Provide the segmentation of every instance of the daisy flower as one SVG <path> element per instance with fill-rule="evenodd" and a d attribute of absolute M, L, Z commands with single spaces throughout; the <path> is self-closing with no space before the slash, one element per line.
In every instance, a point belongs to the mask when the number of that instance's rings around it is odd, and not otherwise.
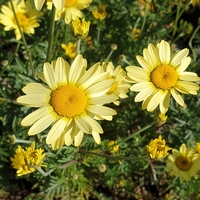
<path fill-rule="evenodd" d="M 130 90 L 137 92 L 139 92 L 135 98 L 135 102 L 143 101 L 142 109 L 147 109 L 147 111 L 154 111 L 159 104 L 160 112 L 165 114 L 169 107 L 170 99 L 171 95 L 180 106 L 184 107 L 184 100 L 179 93 L 196 95 L 199 88 L 199 86 L 193 82 L 200 81 L 200 79 L 196 73 L 190 72 L 186 72 L 185 70 L 191 62 L 191 58 L 188 56 L 189 50 L 186 48 L 175 53 L 171 55 L 169 43 L 163 40 L 155 46 L 151 44 L 148 45 L 148 48 L 143 50 L 143 57 L 138 55 L 137 60 L 142 67 L 130 66 L 126 68 L 128 72 L 127 75 L 135 84 L 131 86 Z"/>
<path fill-rule="evenodd" d="M 107 5 L 99 4 L 99 7 L 95 9 L 94 9 L 92 13 L 95 18 L 99 20 L 100 20 L 100 21 L 105 19 L 107 15 L 106 10 Z"/>
<path fill-rule="evenodd" d="M 38 21 L 37 23 L 37 18 L 39 15 L 37 11 L 31 8 L 31 6 L 29 2 L 27 0 L 26 4 L 24 0 L 22 0 L 20 4 L 18 5 L 13 4 L 17 17 L 19 24 L 20 27 L 22 31 L 23 32 L 27 34 L 34 34 L 34 28 L 38 27 L 39 25 Z M 3 5 L 1 9 L 0 19 L 0 23 L 4 25 L 5 26 L 4 30 L 7 31 L 14 30 L 15 36 L 16 34 L 16 38 L 18 41 L 21 37 L 21 36 L 18 25 L 17 25 L 15 17 L 13 13 L 12 8 L 10 3 L 9 1 L 8 6 Z"/>
<path fill-rule="evenodd" d="M 192 176 L 196 176 L 197 173 L 200 168 L 200 158 L 193 148 L 187 148 L 185 144 L 182 144 L 179 151 L 175 149 L 172 150 L 172 154 L 169 155 L 166 161 L 167 166 L 166 167 L 166 171 L 172 176 L 178 176 L 181 182 L 185 181 L 184 180 L 188 181 L 190 180 Z"/>
<path fill-rule="evenodd" d="M 22 89 L 26 95 L 22 96 L 17 99 L 17 102 L 30 107 L 37 107 L 38 109 L 27 116 L 21 122 L 22 126 L 31 126 L 28 132 L 28 135 L 36 135 L 44 130 L 52 124 L 52 126 L 46 137 L 46 143 L 51 144 L 53 149 L 60 148 L 65 144 L 69 146 L 74 141 L 74 146 L 79 146 L 85 133 L 92 135 L 97 144 L 100 144 L 101 140 L 99 134 L 103 134 L 103 129 L 95 119 L 106 119 L 111 120 L 112 116 L 116 114 L 115 110 L 102 105 L 117 100 L 117 95 L 105 95 L 115 80 L 107 79 L 108 73 L 102 71 L 98 63 L 94 65 L 88 70 L 86 70 L 87 62 L 80 53 L 73 62 L 71 66 L 64 60 L 61 57 L 51 63 L 44 63 L 43 72 L 39 75 L 45 84 L 37 83 L 30 83 Z"/>
<path fill-rule="evenodd" d="M 120 65 L 119 65 L 115 68 L 112 62 L 109 62 L 107 65 L 104 61 L 102 64 L 103 71 L 109 73 L 109 78 L 114 79 L 115 81 L 112 86 L 107 92 L 108 95 L 112 95 L 114 94 L 118 96 L 120 98 L 124 98 L 129 97 L 125 94 L 127 93 L 130 86 L 125 80 L 126 76 L 126 72 L 124 71 Z M 114 105 L 119 105 L 119 101 L 117 101 L 112 103 L 116 104 Z"/>
<path fill-rule="evenodd" d="M 35 149 L 35 144 L 36 143 L 32 142 L 31 146 L 24 149 L 19 145 L 16 151 L 14 158 L 10 158 L 14 169 L 17 169 L 17 176 L 21 176 L 27 174 L 32 173 L 36 171 L 36 167 L 41 167 L 41 166 L 45 167 L 44 163 L 43 165 L 43 160 L 45 156 L 45 153 L 43 153 L 44 150 L 40 148 L 39 149 Z"/>
<path fill-rule="evenodd" d="M 77 17 L 82 18 L 82 14 L 81 10 L 87 8 L 92 1 L 93 0 L 65 0 L 64 6 L 65 7 L 60 10 L 56 10 L 56 15 L 55 19 L 56 21 L 60 19 L 63 15 L 65 16 L 64 18 L 66 23 L 69 24 L 71 21 L 76 19 Z M 47 2 L 47 6 L 49 10 L 50 9 L 52 8 L 52 4 L 51 2 Z"/>

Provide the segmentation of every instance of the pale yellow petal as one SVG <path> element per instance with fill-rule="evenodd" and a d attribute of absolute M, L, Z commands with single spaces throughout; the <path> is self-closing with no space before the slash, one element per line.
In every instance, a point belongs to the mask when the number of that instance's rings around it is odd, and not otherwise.
<path fill-rule="evenodd" d="M 19 96 L 21 97 L 17 98 L 17 102 L 26 106 L 31 107 L 40 107 L 45 105 L 49 102 L 50 96 L 49 96 L 45 94 L 30 94 L 28 95 Z"/>
<path fill-rule="evenodd" d="M 169 64 L 170 62 L 170 60 L 171 52 L 169 43 L 163 40 L 159 43 L 158 48 L 160 60 L 162 64 Z"/>
<path fill-rule="evenodd" d="M 55 73 L 53 68 L 52 65 L 51 65 L 48 63 L 44 63 L 43 70 L 44 75 L 46 82 L 52 90 L 56 89 L 57 85 L 57 83 L 55 81 Z"/>
<path fill-rule="evenodd" d="M 70 66 L 63 58 L 59 57 L 56 62 L 55 65 L 55 75 L 56 83 L 59 85 L 63 85 L 65 82 L 65 84 L 67 83 L 69 74 Z"/>
<path fill-rule="evenodd" d="M 62 10 L 65 4 L 65 1 L 67 0 L 53 0 L 53 3 L 58 10 Z"/>
<path fill-rule="evenodd" d="M 182 72 L 179 76 L 179 80 L 190 81 L 196 81 L 194 82 L 200 81 L 200 77 L 198 77 L 198 75 L 196 73 L 192 72 Z"/>
<path fill-rule="evenodd" d="M 166 93 L 165 91 L 161 90 L 157 90 L 152 96 L 147 106 L 147 111 L 151 112 L 154 111 L 157 106 L 164 100 Z"/>
<path fill-rule="evenodd" d="M 143 82 L 150 81 L 150 72 L 146 72 L 143 68 L 139 67 L 131 66 L 127 66 L 129 67 L 126 67 L 128 77 L 129 77 L 134 81 L 139 82 Z"/>
<path fill-rule="evenodd" d="M 101 96 L 105 94 L 110 88 L 114 82 L 114 80 L 110 79 L 104 81 L 98 82 L 94 84 L 89 87 L 88 88 L 85 92 L 89 95 L 89 99 L 90 98 Z"/>
<path fill-rule="evenodd" d="M 97 105 L 91 105 L 89 106 L 87 107 L 89 108 L 85 108 L 88 110 L 92 113 L 96 115 L 110 116 L 115 115 L 116 115 L 116 111 L 108 107 Z"/>
<path fill-rule="evenodd" d="M 52 110 L 53 111 L 51 107 L 42 107 L 40 108 L 26 116 L 21 122 L 21 125 L 24 126 L 31 126 L 33 124 L 39 119 L 47 115 L 51 114 Z"/>
<path fill-rule="evenodd" d="M 34 3 L 37 10 L 41 10 L 42 7 L 45 1 L 46 0 L 34 0 Z"/>
<path fill-rule="evenodd" d="M 54 115 L 53 114 L 51 115 L 47 115 L 41 118 L 34 123 L 31 127 L 28 132 L 28 135 L 35 135 L 41 132 L 51 125 L 56 119 Z"/>
<path fill-rule="evenodd" d="M 101 139 L 99 133 L 94 131 L 93 130 L 92 135 L 96 143 L 99 144 L 101 143 Z"/>
<path fill-rule="evenodd" d="M 173 88 L 171 89 L 170 90 L 170 91 L 174 99 L 175 99 L 177 103 L 183 107 L 185 104 L 183 99 L 179 93 Z"/>
<path fill-rule="evenodd" d="M 189 57 L 185 57 L 187 58 L 183 58 L 180 63 L 181 64 L 177 67 L 176 71 L 180 74 L 184 71 L 185 71 L 185 70 L 189 65 L 191 61 L 191 58 Z"/>
<path fill-rule="evenodd" d="M 180 65 L 180 63 L 182 60 L 182 59 L 186 58 L 189 53 L 189 50 L 185 48 L 186 49 L 184 49 L 180 51 L 178 51 L 175 53 L 174 54 L 171 59 L 171 62 L 169 64 L 174 67 Z"/>
<path fill-rule="evenodd" d="M 56 141 L 60 136 L 63 132 L 66 126 L 68 125 L 69 121 L 66 117 L 65 119 L 63 118 L 62 118 L 58 120 L 52 127 L 48 133 L 47 137 L 46 138 L 46 143 L 49 144 L 50 144 Z"/>
<path fill-rule="evenodd" d="M 115 101 L 119 98 L 115 95 L 105 95 L 103 96 L 96 97 L 89 99 L 88 100 L 88 104 L 101 104 L 99 105 L 110 103 Z"/>
<path fill-rule="evenodd" d="M 74 138 L 74 145 L 76 146 L 80 146 L 81 143 L 83 139 L 84 134 L 83 131 L 79 131 L 78 133 Z"/>
<path fill-rule="evenodd" d="M 148 61 L 149 60 L 147 60 L 143 57 L 138 55 L 137 57 L 136 55 L 136 58 L 138 62 L 145 71 L 151 71 L 152 67 L 153 67 L 151 62 L 150 64 Z"/>
<path fill-rule="evenodd" d="M 87 62 L 85 58 L 84 60 L 81 54 L 79 54 L 75 59 L 72 64 L 70 68 L 69 75 L 69 84 L 73 84 L 77 83 L 77 82 L 80 78 L 85 72 L 87 64 Z"/>
<path fill-rule="evenodd" d="M 43 94 L 50 95 L 51 91 L 49 87 L 43 84 L 37 83 L 29 83 L 24 87 L 23 87 L 22 91 L 26 94 L 34 94 L 32 93 Z"/>
<path fill-rule="evenodd" d="M 103 133 L 103 129 L 102 128 L 99 124 L 98 122 L 97 122 L 93 119 L 88 116 L 81 116 L 83 117 L 79 117 L 75 118 L 75 122 L 76 124 L 79 128 L 81 130 L 86 133 L 91 133 L 93 131 L 100 132 L 98 133 Z"/>

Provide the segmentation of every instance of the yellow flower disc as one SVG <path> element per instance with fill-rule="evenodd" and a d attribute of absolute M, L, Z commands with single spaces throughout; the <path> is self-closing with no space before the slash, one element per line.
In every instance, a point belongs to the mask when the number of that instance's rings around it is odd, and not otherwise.
<path fill-rule="evenodd" d="M 176 160 L 175 163 L 178 168 L 183 171 L 188 171 L 192 165 L 192 162 L 187 158 L 183 156 L 179 156 Z"/>
<path fill-rule="evenodd" d="M 75 86 L 71 85 L 66 85 L 58 88 L 54 91 L 52 92 L 51 101 L 51 105 L 53 106 L 54 110 L 58 115 L 68 117 L 73 117 L 77 115 L 80 115 L 85 109 L 87 102 L 87 98 L 83 91 Z"/>
<path fill-rule="evenodd" d="M 18 13 L 17 16 L 18 21 L 20 26 L 22 27 L 27 25 L 29 22 L 29 18 L 25 15 L 21 13 Z"/>
<path fill-rule="evenodd" d="M 76 2 L 76 0 L 66 0 L 65 6 L 68 7 L 69 7 L 73 6 Z"/>
<path fill-rule="evenodd" d="M 156 67 L 154 71 L 151 74 L 151 80 L 156 87 L 162 89 L 166 90 L 171 88 L 175 86 L 178 78 L 177 75 L 176 71 L 170 66 L 168 65 L 161 65 L 157 67 Z"/>

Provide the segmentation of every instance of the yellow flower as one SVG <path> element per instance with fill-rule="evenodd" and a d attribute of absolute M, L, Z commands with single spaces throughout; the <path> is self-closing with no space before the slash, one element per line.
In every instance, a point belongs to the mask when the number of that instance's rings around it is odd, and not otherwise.
<path fill-rule="evenodd" d="M 117 145 L 116 146 L 115 141 L 112 140 L 108 142 L 108 146 L 111 147 L 112 145 L 112 148 L 108 151 L 113 154 L 116 153 L 119 149 L 119 145 Z"/>
<path fill-rule="evenodd" d="M 89 31 L 90 23 L 91 22 L 86 22 L 84 18 L 81 20 L 79 20 L 78 16 L 76 19 L 72 21 L 72 29 L 74 33 L 74 35 L 78 37 L 78 39 L 82 39 L 86 37 L 87 37 Z"/>
<path fill-rule="evenodd" d="M 94 65 L 88 70 L 86 70 L 87 62 L 80 53 L 73 62 L 71 66 L 63 59 L 61 57 L 51 63 L 45 63 L 43 67 L 43 72 L 38 76 L 47 84 L 34 83 L 30 83 L 23 88 L 23 92 L 27 95 L 22 96 L 17 99 L 17 102 L 29 107 L 37 107 L 38 109 L 27 116 L 21 122 L 22 126 L 31 126 L 28 132 L 28 135 L 36 135 L 44 130 L 52 124 L 52 126 L 46 138 L 46 143 L 51 144 L 53 149 L 60 148 L 65 144 L 69 146 L 74 141 L 75 146 L 79 146 L 85 133 L 92 135 L 97 144 L 100 144 L 101 140 L 99 134 L 103 134 L 103 129 L 95 119 L 102 119 L 112 120 L 112 116 L 116 114 L 114 110 L 102 105 L 117 100 L 117 95 L 106 95 L 106 93 L 110 88 L 114 81 L 110 79 L 107 79 L 108 73 L 102 71 L 98 63 Z"/>
<path fill-rule="evenodd" d="M 104 20 L 105 19 L 107 15 L 106 10 L 107 5 L 105 5 L 99 4 L 99 6 L 96 10 L 95 8 L 92 13 L 95 18 L 99 20 Z"/>
<path fill-rule="evenodd" d="M 86 8 L 87 8 L 92 1 L 93 0 L 65 0 L 64 7 L 62 10 L 56 10 L 56 16 L 55 20 L 57 21 L 58 20 L 64 15 L 65 21 L 68 25 L 72 20 L 74 20 L 78 17 L 82 18 L 82 12 L 80 11 Z M 47 6 L 49 10 L 50 9 L 52 8 L 52 4 L 51 2 L 47 2 Z"/>
<path fill-rule="evenodd" d="M 200 0 L 192 0 L 190 1 L 193 7 L 197 7 L 200 6 Z"/>
<path fill-rule="evenodd" d="M 112 62 L 109 62 L 107 65 L 104 61 L 102 64 L 103 71 L 109 73 L 109 78 L 114 79 L 115 81 L 107 93 L 108 95 L 112 95 L 114 94 L 118 96 L 120 98 L 125 98 L 127 97 L 126 93 L 127 93 L 130 86 L 125 80 L 126 76 L 126 72 L 124 71 L 120 65 L 119 65 L 115 68 Z M 112 103 L 116 104 L 114 105 L 119 105 L 119 101 L 117 101 Z"/>
<path fill-rule="evenodd" d="M 196 153 L 197 151 L 200 156 L 200 142 L 198 142 L 197 144 L 196 142 L 196 148 L 195 146 Z"/>
<path fill-rule="evenodd" d="M 39 25 L 37 22 L 38 12 L 31 8 L 31 6 L 29 2 L 25 2 L 27 3 L 25 4 L 24 0 L 22 0 L 22 2 L 18 5 L 13 4 L 17 17 L 19 24 L 20 27 L 22 31 L 23 32 L 27 34 L 34 34 L 34 28 L 38 27 Z M 11 5 L 12 4 L 8 3 L 8 6 L 3 5 L 1 9 L 2 13 L 0 15 L 0 23 L 4 25 L 5 26 L 4 30 L 7 31 L 14 30 L 15 36 L 16 34 L 16 38 L 18 41 L 21 37 L 21 35 L 14 16 Z"/>
<path fill-rule="evenodd" d="M 172 176 L 178 176 L 181 182 L 185 180 L 188 181 L 190 180 L 192 176 L 196 176 L 197 173 L 200 168 L 200 160 L 199 156 L 195 151 L 193 148 L 187 148 L 185 144 L 182 144 L 179 151 L 175 149 L 172 150 L 172 154 L 169 155 L 166 161 L 166 171 Z"/>
<path fill-rule="evenodd" d="M 75 58 L 76 54 L 76 43 L 74 44 L 70 42 L 66 45 L 65 44 L 61 44 L 61 46 L 65 51 L 65 55 L 72 59 Z"/>
<path fill-rule="evenodd" d="M 163 139 L 162 141 L 162 137 L 160 134 L 159 137 L 155 139 L 150 141 L 150 142 L 146 147 L 147 151 L 152 159 L 160 159 L 164 158 L 169 154 L 168 151 L 172 149 L 173 148 L 171 148 L 167 146 L 165 140 Z"/>
<path fill-rule="evenodd" d="M 158 104 L 161 112 L 165 114 L 169 107 L 170 99 L 171 94 L 176 101 L 176 102 L 182 106 L 185 106 L 184 101 L 179 93 L 196 95 L 200 87 L 196 84 L 192 82 L 200 80 L 196 73 L 189 72 L 185 72 L 185 70 L 191 62 L 191 58 L 188 56 L 189 50 L 185 48 L 185 49 L 179 51 L 172 55 L 171 55 L 169 43 L 163 40 L 155 46 L 151 44 L 148 45 L 148 48 L 143 50 L 143 56 L 136 56 L 137 60 L 142 67 L 130 66 L 126 68 L 128 72 L 128 77 L 137 83 L 130 87 L 130 89 L 135 92 L 139 92 L 135 98 L 135 102 L 143 101 L 142 109 L 146 109 L 149 111 L 154 111 Z"/>
<path fill-rule="evenodd" d="M 17 149 L 16 148 L 16 153 L 14 157 L 15 158 L 10 158 L 14 169 L 17 169 L 17 176 L 19 176 L 31 173 L 35 171 L 36 169 L 36 167 L 41 167 L 41 166 L 45 167 L 45 165 L 43 163 L 43 159 L 45 156 L 45 152 L 43 155 L 43 152 L 44 150 L 40 148 L 39 149 L 35 149 L 35 144 L 36 143 L 32 142 L 31 147 L 25 148 L 27 149 L 21 149 L 23 148 L 19 145 Z"/>

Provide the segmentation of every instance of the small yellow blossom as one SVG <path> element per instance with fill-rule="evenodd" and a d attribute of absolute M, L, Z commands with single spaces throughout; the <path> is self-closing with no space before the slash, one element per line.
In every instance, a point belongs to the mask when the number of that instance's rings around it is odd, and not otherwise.
<path fill-rule="evenodd" d="M 72 59 L 75 58 L 76 54 L 76 43 L 74 44 L 71 42 L 70 41 L 67 45 L 63 44 L 61 44 L 61 46 L 65 51 L 65 55 Z"/>
<path fill-rule="evenodd" d="M 105 19 L 107 15 L 106 10 L 107 5 L 99 4 L 99 6 L 96 10 L 95 8 L 92 13 L 95 18 L 99 20 L 104 20 Z"/>
<path fill-rule="evenodd" d="M 162 113 L 160 112 L 156 117 L 157 122 L 158 126 L 160 126 L 164 124 L 167 120 L 168 116 L 166 115 L 164 114 L 166 113 Z"/>
<path fill-rule="evenodd" d="M 111 154 L 112 154 L 116 153 L 119 149 L 119 145 L 115 145 L 115 141 L 112 140 L 108 142 L 108 146 L 111 147 L 109 151 Z"/>
<path fill-rule="evenodd" d="M 165 140 L 163 139 L 162 141 L 162 137 L 160 134 L 159 137 L 155 139 L 150 141 L 150 142 L 146 147 L 147 151 L 152 159 L 160 159 L 165 158 L 169 153 L 167 152 L 173 148 L 169 148 L 166 144 Z"/>
<path fill-rule="evenodd" d="M 30 147 L 26 147 L 26 149 L 21 149 L 23 148 L 19 145 L 17 149 L 16 148 L 16 153 L 14 157 L 15 158 L 10 158 L 14 169 L 17 169 L 17 176 L 20 176 L 31 173 L 35 171 L 37 167 L 41 167 L 41 166 L 45 167 L 45 165 L 43 163 L 43 159 L 45 156 L 45 152 L 43 155 L 43 152 L 44 150 L 40 148 L 39 149 L 35 149 L 35 144 L 33 141 Z"/>
<path fill-rule="evenodd" d="M 74 33 L 75 36 L 79 39 L 85 39 L 83 38 L 87 37 L 89 31 L 90 23 L 91 22 L 86 22 L 84 18 L 80 20 L 78 17 L 73 21 L 72 22 L 72 29 Z"/>
<path fill-rule="evenodd" d="M 37 22 L 37 18 L 39 15 L 39 13 L 31 7 L 30 3 L 27 0 L 26 4 L 24 0 L 22 0 L 20 4 L 18 5 L 17 6 L 14 2 L 16 1 L 13 1 L 13 6 L 16 13 L 17 18 L 21 31 L 27 34 L 34 34 L 35 30 L 33 29 L 39 26 L 39 23 Z M 0 21 L 1 25 L 2 23 L 5 27 L 4 30 L 7 31 L 14 30 L 15 36 L 16 34 L 16 38 L 18 41 L 21 37 L 21 36 L 12 8 L 11 4 L 9 1 L 8 6 L 3 5 L 1 8 Z"/>

